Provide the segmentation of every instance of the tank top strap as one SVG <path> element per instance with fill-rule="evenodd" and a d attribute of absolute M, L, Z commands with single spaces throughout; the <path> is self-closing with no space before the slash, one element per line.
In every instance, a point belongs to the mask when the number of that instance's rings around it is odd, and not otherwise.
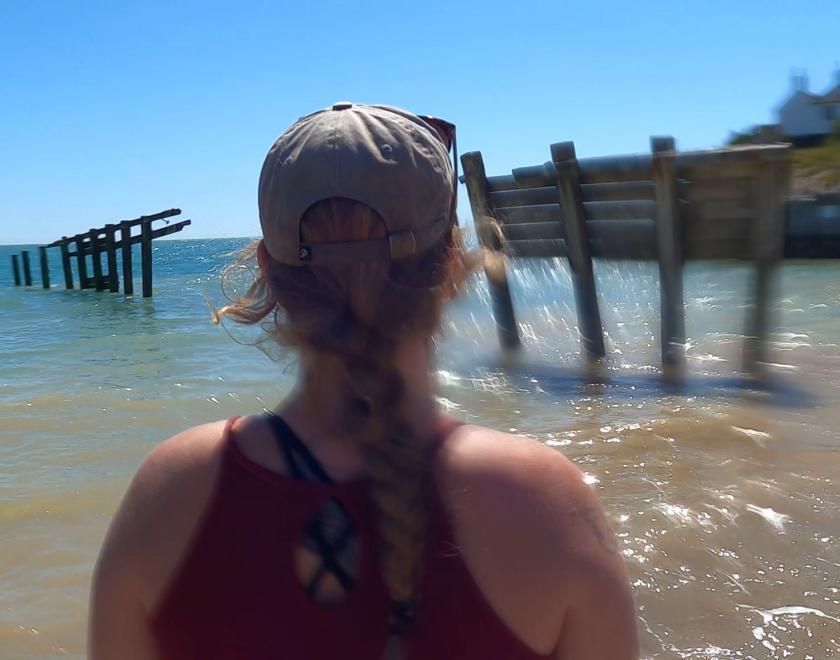
<path fill-rule="evenodd" d="M 331 485 L 334 481 L 314 455 L 285 421 L 271 411 L 266 411 L 265 418 L 271 427 L 279 449 L 283 456 L 292 477 L 297 479 Z"/>

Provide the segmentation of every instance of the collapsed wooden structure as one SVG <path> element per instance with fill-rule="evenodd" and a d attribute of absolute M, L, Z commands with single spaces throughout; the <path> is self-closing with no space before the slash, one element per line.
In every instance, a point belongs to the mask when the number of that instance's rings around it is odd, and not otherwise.
<path fill-rule="evenodd" d="M 772 145 L 677 153 L 672 137 L 653 137 L 649 154 L 577 159 L 572 141 L 550 145 L 551 160 L 541 165 L 514 169 L 510 175 L 487 177 L 480 151 L 463 154 L 461 160 L 478 238 L 484 247 L 510 257 L 566 257 L 572 274 L 582 349 L 588 360 L 599 361 L 606 353 L 592 265 L 593 257 L 620 259 L 657 259 L 659 263 L 661 306 L 661 347 L 663 375 L 670 380 L 680 376 L 684 368 L 685 331 L 682 270 L 685 259 L 744 259 L 756 263 L 753 299 L 745 333 L 744 364 L 746 371 L 759 376 L 766 354 L 773 268 L 785 253 L 785 201 L 790 185 L 790 146 Z M 520 346 L 520 340 L 504 262 L 501 266 L 486 270 L 500 342 L 507 350 Z"/>
<path fill-rule="evenodd" d="M 158 213 L 97 228 L 69 237 L 65 236 L 45 246 L 39 246 L 39 254 L 43 288 L 50 289 L 47 248 L 60 247 L 65 289 L 74 289 L 72 261 L 76 260 L 79 289 L 119 292 L 119 276 L 117 268 L 117 251 L 121 249 L 124 295 L 133 296 L 133 272 L 132 245 L 141 244 L 142 293 L 144 298 L 152 296 L 152 240 L 178 232 L 192 223 L 189 219 L 169 225 L 167 219 L 181 214 L 181 209 L 171 209 Z M 25 286 L 31 286 L 32 282 L 28 251 L 21 251 Z M 15 285 L 21 286 L 20 265 L 16 254 L 11 256 Z M 168 225 L 153 230 L 152 223 L 161 219 Z M 102 254 L 106 255 L 107 270 L 103 270 Z M 132 235 L 133 227 L 140 227 L 140 234 Z M 90 271 L 88 267 L 88 257 L 90 257 Z"/>

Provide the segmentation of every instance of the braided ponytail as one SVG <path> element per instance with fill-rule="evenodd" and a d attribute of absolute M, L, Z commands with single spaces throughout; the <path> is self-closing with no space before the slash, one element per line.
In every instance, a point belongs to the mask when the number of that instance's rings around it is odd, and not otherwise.
<path fill-rule="evenodd" d="M 428 523 L 427 494 L 431 444 L 416 436 L 404 413 L 405 384 L 394 362 L 397 351 L 406 337 L 431 337 L 438 327 L 442 304 L 473 267 L 453 236 L 412 261 L 391 264 L 365 263 L 328 267 L 296 267 L 270 261 L 266 272 L 257 277 L 246 295 L 218 312 L 219 317 L 227 315 L 239 322 L 255 324 L 273 311 L 269 335 L 287 346 L 335 358 L 343 367 L 346 391 L 346 432 L 350 441 L 357 443 L 369 469 L 372 497 L 378 516 L 380 571 L 394 605 L 388 654 L 396 652 L 395 638 L 403 634 L 412 623 Z M 317 203 L 307 211 L 301 224 L 303 238 L 311 242 L 377 239 L 385 235 L 384 222 L 371 208 L 351 200 L 336 198 Z"/>
<path fill-rule="evenodd" d="M 308 341 L 313 348 L 337 357 L 344 368 L 347 391 L 347 419 L 350 439 L 358 443 L 369 469 L 372 499 L 378 513 L 381 574 L 395 606 L 390 630 L 401 635 L 410 624 L 415 600 L 415 589 L 425 540 L 426 524 L 425 488 L 428 475 L 428 443 L 421 443 L 403 417 L 404 381 L 395 366 L 397 338 L 365 325 L 349 311 L 334 318 L 333 323 L 310 336 Z"/>

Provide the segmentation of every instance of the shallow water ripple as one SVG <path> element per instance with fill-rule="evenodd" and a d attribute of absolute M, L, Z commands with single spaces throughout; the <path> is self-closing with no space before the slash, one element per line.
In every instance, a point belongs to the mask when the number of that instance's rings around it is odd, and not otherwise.
<path fill-rule="evenodd" d="M 742 266 L 690 264 L 686 271 L 689 380 L 681 391 L 665 390 L 658 381 L 658 280 L 654 264 L 597 263 L 596 274 L 609 354 L 605 382 L 586 385 L 580 378 L 579 341 L 568 269 L 561 261 L 516 266 L 511 282 L 525 348 L 519 360 L 504 360 L 499 354 L 485 284 L 478 279 L 444 322 L 439 359 L 440 404 L 457 417 L 534 437 L 575 460 L 606 506 L 628 567 L 639 612 L 645 658 L 840 658 L 840 269 L 832 263 L 793 264 L 783 267 L 772 367 L 779 380 L 771 392 L 748 387 L 737 377 L 749 270 Z M 289 388 L 294 374 L 294 360 L 283 354 L 279 365 L 210 325 L 204 295 L 219 303 L 218 272 L 244 240 L 160 242 L 156 247 L 155 299 L 145 301 L 89 292 L 0 287 L 0 527 L 3 557 L 0 593 L 0 658 L 83 657 L 87 591 L 94 558 L 107 524 L 134 470 L 151 446 L 187 426 L 273 406 Z M 0 248 L 0 280 L 7 280 L 9 248 Z M 244 342 L 254 334 L 231 328 L 234 337 Z"/>

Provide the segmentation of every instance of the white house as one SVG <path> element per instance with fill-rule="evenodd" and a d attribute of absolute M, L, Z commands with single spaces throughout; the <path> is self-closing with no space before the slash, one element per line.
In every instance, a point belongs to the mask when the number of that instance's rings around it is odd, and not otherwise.
<path fill-rule="evenodd" d="M 792 95 L 779 107 L 779 127 L 784 135 L 798 141 L 815 140 L 832 132 L 836 121 L 840 120 L 840 68 L 835 73 L 834 86 L 822 95 L 809 92 L 807 74 L 797 74 L 792 77 L 793 87 Z"/>

